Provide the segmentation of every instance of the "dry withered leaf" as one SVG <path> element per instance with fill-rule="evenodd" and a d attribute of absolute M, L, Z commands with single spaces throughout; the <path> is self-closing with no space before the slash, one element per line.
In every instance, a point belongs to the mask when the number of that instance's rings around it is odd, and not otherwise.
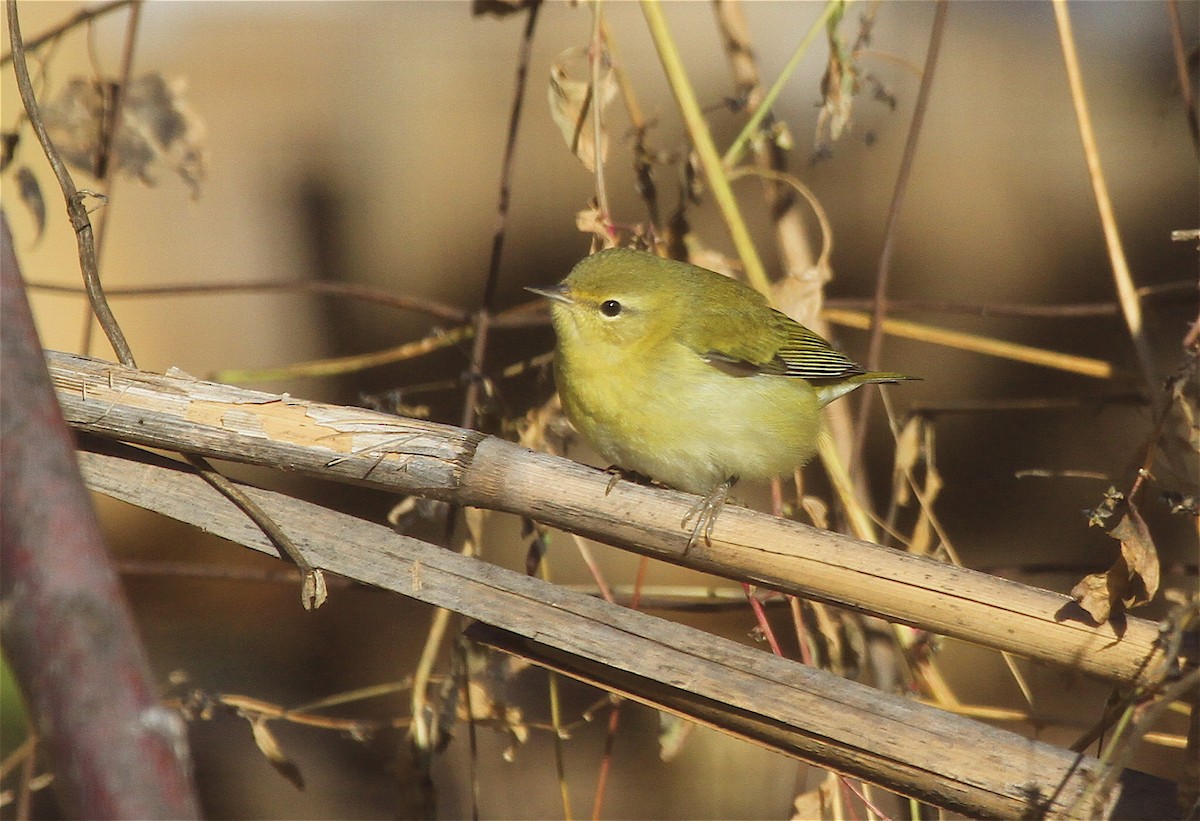
<path fill-rule="evenodd" d="M 1108 621 L 1113 608 L 1124 595 L 1128 580 L 1128 572 L 1121 557 L 1116 564 L 1106 572 L 1090 574 L 1078 582 L 1071 590 L 1071 595 L 1098 625 Z"/>
<path fill-rule="evenodd" d="M 924 418 L 919 415 L 913 415 L 903 426 L 897 438 L 894 457 L 893 484 L 895 488 L 897 506 L 906 506 L 911 499 L 911 491 L 905 476 L 914 472 L 919 462 L 922 450 Z"/>
<path fill-rule="evenodd" d="M 581 233 L 590 234 L 597 238 L 603 247 L 612 247 L 613 244 L 608 222 L 604 217 L 594 200 L 586 209 L 576 212 L 576 227 Z"/>
<path fill-rule="evenodd" d="M 574 47 L 561 52 L 551 66 L 548 96 L 552 118 L 560 130 L 567 145 L 590 173 L 594 171 L 596 154 L 595 131 L 592 121 L 596 108 L 602 113 L 616 95 L 617 87 L 611 71 L 602 72 L 599 93 L 593 96 L 590 81 L 573 80 L 568 73 L 567 66 L 583 57 L 585 71 L 587 50 L 579 47 Z M 601 128 L 599 152 L 602 160 L 607 154 L 608 140 L 607 129 Z M 593 97 L 600 99 L 598 107 Z"/>
<path fill-rule="evenodd" d="M 494 652 L 470 643 L 467 649 L 467 664 L 470 671 L 467 698 L 457 700 L 458 716 L 461 720 L 469 720 L 490 722 L 509 736 L 511 744 L 504 754 L 506 760 L 512 760 L 516 745 L 526 743 L 529 737 L 529 728 L 525 721 L 522 709 L 510 702 L 509 693 L 513 678 L 528 666 L 526 662 L 504 654 Z"/>
<path fill-rule="evenodd" d="M 1108 571 L 1088 575 L 1073 587 L 1071 594 L 1096 622 L 1101 624 L 1127 609 L 1149 602 L 1157 592 L 1160 580 L 1160 568 L 1155 546 L 1144 521 L 1131 506 L 1125 516 L 1109 531 L 1109 535 L 1121 542 L 1121 555 Z"/>
<path fill-rule="evenodd" d="M 794 802 L 792 821 L 826 821 L 842 817 L 839 811 L 839 793 L 836 774 L 829 772 L 817 787 L 797 796 Z"/>
<path fill-rule="evenodd" d="M 255 743 L 273 768 L 282 775 L 298 789 L 303 790 L 305 786 L 303 777 L 297 765 L 285 754 L 268 725 L 266 718 L 262 716 L 249 719 Z"/>
<path fill-rule="evenodd" d="M 1128 512 L 1108 534 L 1114 538 L 1120 540 L 1122 556 L 1131 574 L 1140 579 L 1140 591 L 1135 584 L 1131 589 L 1134 595 L 1132 599 L 1126 602 L 1126 606 L 1135 606 L 1148 602 L 1153 599 L 1158 590 L 1160 579 L 1160 566 L 1154 542 L 1144 521 L 1132 505 Z"/>
<path fill-rule="evenodd" d="M 304 573 L 301 595 L 303 608 L 307 610 L 314 610 L 320 607 L 328 598 L 328 590 L 323 571 L 319 569 L 311 569 Z"/>
<path fill-rule="evenodd" d="M 197 196 L 205 174 L 202 124 L 184 100 L 185 85 L 180 81 L 170 83 L 158 73 L 151 73 L 130 81 L 121 104 L 121 126 L 113 133 L 113 118 L 116 112 L 115 84 L 81 77 L 69 79 L 55 99 L 43 107 L 43 119 L 48 132 L 66 162 L 92 175 L 103 178 L 110 171 L 118 170 L 153 186 L 164 169 L 174 171 L 191 187 L 193 197 Z"/>
<path fill-rule="evenodd" d="M 16 177 L 21 200 L 29 210 L 36 226 L 36 233 L 35 242 L 41 237 L 45 224 L 45 204 L 41 189 L 35 176 L 27 166 L 22 166 L 17 170 Z"/>
<path fill-rule="evenodd" d="M 659 711 L 659 729 L 658 738 L 660 749 L 660 760 L 667 762 L 674 760 L 680 753 L 696 726 L 693 722 L 673 714 Z"/>
<path fill-rule="evenodd" d="M 829 55 L 825 73 L 821 80 L 822 106 L 818 118 L 815 142 L 815 148 L 819 151 L 828 150 L 830 145 L 838 140 L 852 119 L 853 100 L 860 87 L 859 71 L 851 49 L 839 32 L 837 27 L 841 14 L 835 14 L 827 27 Z"/>

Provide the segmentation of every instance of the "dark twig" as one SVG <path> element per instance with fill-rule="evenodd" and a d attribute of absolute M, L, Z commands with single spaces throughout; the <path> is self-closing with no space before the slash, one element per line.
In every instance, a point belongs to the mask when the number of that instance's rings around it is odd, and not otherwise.
<path fill-rule="evenodd" d="M 952 313 L 992 317 L 1017 318 L 1074 318 L 1117 317 L 1121 315 L 1120 305 L 1113 301 L 1078 303 L 1044 304 L 1028 303 L 968 303 L 938 300 L 886 300 L 887 313 Z M 1143 300 L 1178 301 L 1195 300 L 1197 293 L 1197 282 L 1192 279 L 1139 287 L 1136 294 Z M 824 301 L 827 307 L 855 310 L 868 310 L 874 307 L 874 300 L 851 298 L 831 298 Z"/>
<path fill-rule="evenodd" d="M 1167 10 L 1171 29 L 1173 52 L 1180 92 L 1184 103 L 1188 124 L 1195 148 L 1200 153 L 1200 125 L 1197 114 L 1195 94 L 1191 84 L 1191 77 L 1187 62 L 1187 57 L 1182 37 L 1182 26 L 1177 0 L 1167 0 Z"/>
<path fill-rule="evenodd" d="M 116 158 L 114 152 L 117 136 L 121 129 L 126 97 L 132 73 L 133 62 L 143 1 L 137 0 L 131 6 L 122 53 L 121 69 L 114 90 L 114 99 L 109 127 L 102 129 L 95 165 L 97 178 L 105 183 L 105 196 L 111 199 L 115 183 Z M 107 208 L 99 214 L 95 240 L 97 265 L 104 249 L 111 211 Z M 84 320 L 81 350 L 90 351 L 93 328 L 90 318 L 85 316 Z"/>
<path fill-rule="evenodd" d="M 108 186 L 106 193 L 111 198 L 116 160 L 114 153 L 118 132 L 120 132 L 127 93 L 131 81 L 135 49 L 143 4 L 142 0 L 136 0 L 131 6 L 122 53 L 121 67 L 115 87 L 115 97 L 112 109 L 111 127 L 103 130 L 101 144 L 99 148 L 99 176 Z M 109 221 L 107 209 L 101 216 L 96 234 L 97 258 L 101 255 Z"/>
<path fill-rule="evenodd" d="M 866 360 L 868 370 L 878 370 L 883 338 L 883 321 L 887 308 L 887 293 L 890 276 L 890 264 L 897 232 L 898 219 L 903 205 L 930 94 L 948 9 L 948 0 L 939 0 L 936 6 L 924 68 L 891 202 L 886 216 L 883 247 L 881 251 L 877 276 L 870 338 Z M 873 405 L 874 391 L 865 391 L 860 402 L 853 454 L 857 463 L 865 442 L 867 425 Z"/>
<path fill-rule="evenodd" d="M 0 212 L 0 358 L 0 486 L 0 638 L 24 694 L 36 730 L 55 764 L 57 789 L 65 816 L 84 818 L 194 818 L 200 816 L 190 780 L 186 736 L 178 715 L 160 706 L 149 665 L 104 546 L 99 525 L 79 473 L 72 437 L 63 421 L 25 295 L 7 221 Z"/>
<path fill-rule="evenodd" d="M 344 297 L 425 314 L 437 319 L 458 324 L 466 323 L 470 317 L 468 312 L 456 307 L 421 298 L 394 294 L 367 286 L 341 282 L 328 281 L 262 282 L 236 282 L 108 288 L 105 292 L 110 299 L 123 298 L 220 294 L 255 293 L 278 291 L 291 292 L 305 292 Z M 28 281 L 27 286 L 32 289 L 66 293 L 80 293 L 79 287 Z"/>
<path fill-rule="evenodd" d="M 298 567 L 302 575 L 301 596 L 302 605 L 307 610 L 319 608 L 327 597 L 327 589 L 323 573 L 308 562 L 293 541 L 271 517 L 236 485 L 220 473 L 202 456 L 184 453 L 184 457 L 204 480 L 244 512 L 263 532 L 281 553 L 287 555 Z"/>
<path fill-rule="evenodd" d="M 56 148 L 50 140 L 43 123 L 28 71 L 15 0 L 8 0 L 7 7 L 14 69 L 28 117 L 63 191 L 71 221 L 76 232 L 85 285 L 92 308 L 121 363 L 129 367 L 136 367 L 132 352 L 110 308 L 100 282 L 96 246 L 92 225 L 82 202 L 84 192 L 78 191 Z M 186 458 L 207 482 L 241 508 L 281 551 L 290 556 L 302 570 L 305 580 L 301 591 L 305 609 L 320 606 L 326 595 L 322 573 L 307 564 L 299 551 L 287 536 L 260 508 L 222 476 L 202 457 L 184 453 Z M 141 3 L 134 5 L 123 55 L 123 82 L 127 82 L 132 63 L 134 43 Z"/>
<path fill-rule="evenodd" d="M 506 235 L 511 195 L 511 185 L 518 129 L 523 109 L 526 83 L 532 52 L 533 35 L 541 5 L 540 0 L 534 0 L 528 7 L 525 26 L 519 49 L 513 101 L 502 163 L 496 222 L 487 277 L 485 282 L 482 306 L 475 319 L 476 331 L 470 366 L 470 377 L 466 387 L 462 423 L 463 427 L 473 428 L 478 401 L 483 362 L 486 350 L 490 311 L 493 307 Z"/>
<path fill-rule="evenodd" d="M 512 174 L 518 130 L 523 108 L 527 76 L 531 60 L 533 37 L 541 4 L 540 0 L 535 0 L 529 5 L 518 55 L 514 92 L 502 166 L 496 223 L 488 272 L 483 298 L 483 305 L 486 310 L 493 307 L 507 227 L 507 221 L 510 203 Z"/>
<path fill-rule="evenodd" d="M 20 95 L 31 124 L 63 192 L 69 217 L 76 234 L 82 273 L 92 308 L 121 363 L 130 367 L 136 367 L 131 350 L 107 302 L 100 280 L 92 226 L 82 199 L 90 193 L 79 191 L 46 130 L 33 89 L 25 57 L 25 50 L 20 31 L 16 0 L 7 0 L 7 12 L 14 70 Z"/>
<path fill-rule="evenodd" d="M 540 0 L 533 0 L 527 7 L 526 20 L 519 47 L 514 94 L 502 164 L 495 230 L 481 307 L 473 317 L 474 335 L 462 415 L 462 427 L 474 427 L 479 402 L 490 324 L 506 235 L 517 135 L 523 109 L 527 76 L 531 60 L 533 37 L 541 4 Z M 433 728 L 426 726 L 433 711 L 428 707 L 426 690 L 437 648 L 443 643 L 447 629 L 449 611 L 438 612 L 426 637 L 424 649 L 414 677 L 410 738 L 414 751 L 414 764 L 428 788 L 424 794 L 431 796 L 432 781 L 429 772 L 432 755 Z M 459 507 L 455 505 L 446 510 L 445 545 L 453 544 L 459 516 Z M 472 818 L 479 818 L 478 806 L 473 803 Z M 477 779 L 472 758 L 472 784 Z M 425 810 L 434 812 L 431 797 Z M 471 732 L 474 739 L 474 725 L 472 719 Z"/>
<path fill-rule="evenodd" d="M 59 37 L 74 27 L 121 8 L 134 2 L 140 2 L 140 0 L 112 0 L 91 8 L 83 9 L 62 23 L 26 42 L 25 47 L 26 53 L 35 51 L 48 42 Z M 9 51 L 0 56 L 0 66 L 6 65 L 13 60 L 13 52 Z"/>

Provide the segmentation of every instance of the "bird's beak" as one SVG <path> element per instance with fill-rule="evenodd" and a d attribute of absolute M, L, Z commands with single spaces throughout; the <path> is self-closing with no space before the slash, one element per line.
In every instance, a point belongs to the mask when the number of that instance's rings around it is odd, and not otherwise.
<path fill-rule="evenodd" d="M 571 304 L 575 301 L 570 297 L 570 293 L 568 287 L 564 284 L 557 285 L 543 288 L 533 287 L 525 287 L 526 290 L 548 299 L 566 304 Z"/>

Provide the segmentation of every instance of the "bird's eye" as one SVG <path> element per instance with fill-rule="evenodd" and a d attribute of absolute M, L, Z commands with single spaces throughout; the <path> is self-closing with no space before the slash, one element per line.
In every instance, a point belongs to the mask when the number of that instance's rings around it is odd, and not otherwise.
<path fill-rule="evenodd" d="M 606 317 L 615 317 L 621 313 L 622 309 L 621 303 L 616 300 L 610 299 L 601 303 L 600 310 Z"/>

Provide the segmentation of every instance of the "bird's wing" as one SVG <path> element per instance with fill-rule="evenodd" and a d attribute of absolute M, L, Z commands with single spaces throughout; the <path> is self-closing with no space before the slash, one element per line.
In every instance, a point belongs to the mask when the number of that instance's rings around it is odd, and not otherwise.
<path fill-rule="evenodd" d="M 802 378 L 808 380 L 827 380 L 844 378 L 863 373 L 863 369 L 843 354 L 831 347 L 826 340 L 778 311 L 771 310 L 768 327 L 755 327 L 752 331 L 737 323 L 722 323 L 721 327 L 732 327 L 736 332 L 724 335 L 705 334 L 703 345 L 692 345 L 694 350 L 714 365 L 737 375 L 761 373 Z M 761 323 L 762 313 L 755 318 Z"/>
<path fill-rule="evenodd" d="M 822 337 L 781 313 L 776 312 L 785 331 L 784 340 L 777 351 L 776 360 L 782 363 L 784 375 L 811 380 L 841 379 L 865 373 L 864 369 L 841 352 L 835 349 Z"/>

